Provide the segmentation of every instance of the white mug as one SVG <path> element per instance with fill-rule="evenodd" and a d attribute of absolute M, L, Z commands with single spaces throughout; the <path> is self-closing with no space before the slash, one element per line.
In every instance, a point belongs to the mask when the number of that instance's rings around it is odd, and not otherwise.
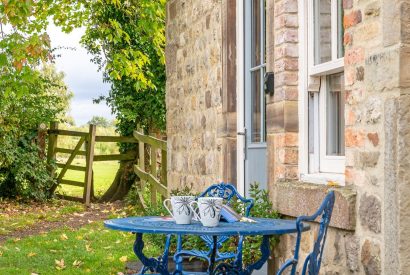
<path fill-rule="evenodd" d="M 190 206 L 191 202 L 195 201 L 195 197 L 193 196 L 172 196 L 171 199 L 167 199 L 163 201 L 164 206 L 175 220 L 176 224 L 191 224 L 192 218 L 193 216 L 193 212 Z M 167 202 L 171 202 L 172 211 L 168 208 L 167 203 Z"/>
<path fill-rule="evenodd" d="M 198 202 L 194 201 L 190 203 L 190 207 L 195 216 L 197 220 L 201 221 L 202 225 L 208 227 L 215 227 L 219 225 L 220 215 L 223 203 L 223 199 L 218 197 L 202 197 L 198 198 Z M 199 214 L 198 216 L 196 209 L 192 206 L 197 203 L 197 209 L 199 209 Z"/>

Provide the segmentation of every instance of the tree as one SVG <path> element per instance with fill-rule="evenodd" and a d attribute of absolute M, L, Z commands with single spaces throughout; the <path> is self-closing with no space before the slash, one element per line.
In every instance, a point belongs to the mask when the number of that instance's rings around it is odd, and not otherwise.
<path fill-rule="evenodd" d="M 97 64 L 103 73 L 104 80 L 112 84 L 108 97 L 101 97 L 95 102 L 106 101 L 116 116 L 117 124 L 117 131 L 124 136 L 129 136 L 137 126 L 142 128 L 147 132 L 156 132 L 165 130 L 165 59 L 164 55 L 165 39 L 165 0 L 154 1 L 150 0 L 128 1 L 112 1 L 104 0 L 91 2 L 89 21 L 85 23 L 87 28 L 82 43 L 94 57 L 93 62 Z M 128 192 L 135 178 L 132 167 L 134 162 L 122 162 L 119 170 L 112 185 L 107 192 L 103 195 L 102 200 L 109 201 L 120 199 Z M 137 149 L 132 145 L 121 145 L 121 152 Z"/>
<path fill-rule="evenodd" d="M 165 127 L 165 6 L 166 0 L 129 0 L 125 1 L 111 0 L 99 0 L 93 1 L 77 0 L 36 1 L 32 0 L 10 0 L 0 3 L 0 27 L 1 31 L 0 52 L 0 90 L 19 99 L 27 95 L 36 87 L 47 84 L 37 69 L 40 65 L 50 63 L 54 57 L 49 38 L 45 31 L 50 19 L 68 33 L 75 27 L 86 26 L 86 33 L 81 42 L 94 57 L 93 61 L 100 66 L 105 81 L 112 83 L 109 96 L 99 98 L 95 102 L 106 101 L 116 115 L 117 131 L 124 136 L 130 135 L 137 125 L 147 132 L 163 131 Z M 112 186 L 103 197 L 104 200 L 115 200 L 123 197 L 128 191 L 134 179 L 131 162 L 121 163 L 121 167 Z M 135 150 L 135 146 L 121 145 L 121 151 Z M 4 25 L 10 26 L 10 32 L 4 32 Z"/>
<path fill-rule="evenodd" d="M 40 72 L 42 77 L 48 81 L 50 85 L 46 90 L 47 94 L 56 96 L 61 99 L 55 103 L 60 105 L 59 107 L 64 111 L 60 113 L 57 119 L 62 122 L 69 123 L 67 124 L 72 124 L 74 120 L 69 114 L 71 101 L 74 95 L 72 91 L 68 87 L 64 81 L 65 76 L 64 72 L 58 72 L 54 65 L 50 65 L 46 64 L 41 68 Z"/>
<path fill-rule="evenodd" d="M 110 126 L 111 124 L 109 120 L 104 117 L 100 116 L 93 116 L 91 120 L 87 122 L 87 124 L 91 124 L 102 127 L 106 128 Z"/>

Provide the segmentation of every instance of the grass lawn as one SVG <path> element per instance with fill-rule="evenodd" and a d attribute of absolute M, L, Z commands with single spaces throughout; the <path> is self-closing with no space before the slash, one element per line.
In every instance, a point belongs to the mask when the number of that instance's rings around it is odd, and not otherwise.
<path fill-rule="evenodd" d="M 109 188 L 112 183 L 117 171 L 119 167 L 119 161 L 109 161 L 107 162 L 94 162 L 93 166 L 94 176 L 94 191 L 96 196 L 99 197 Z M 83 188 L 74 186 L 65 185 L 61 185 L 58 190 L 59 193 L 71 196 L 82 197 L 83 193 Z M 85 173 L 81 171 L 68 170 L 63 178 L 70 180 L 84 182 Z M 85 166 L 85 160 L 79 159 L 73 160 L 73 165 Z"/>
<path fill-rule="evenodd" d="M 102 222 L 96 222 L 79 229 L 73 230 L 69 228 L 65 228 L 53 231 L 46 234 L 39 235 L 18 240 L 9 240 L 0 247 L 0 274 L 15 275 L 26 275 L 37 274 L 41 275 L 68 274 L 98 274 L 105 275 L 111 274 L 116 275 L 120 272 L 124 272 L 125 261 L 137 259 L 132 250 L 132 246 L 134 239 L 134 235 L 111 230 L 104 228 Z M 155 250 L 149 243 L 145 246 L 149 254 L 156 255 L 160 255 L 160 252 Z"/>

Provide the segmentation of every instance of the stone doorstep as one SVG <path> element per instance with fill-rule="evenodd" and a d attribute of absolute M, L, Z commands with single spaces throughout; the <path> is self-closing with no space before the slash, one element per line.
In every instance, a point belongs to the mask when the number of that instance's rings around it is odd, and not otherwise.
<path fill-rule="evenodd" d="M 292 217 L 297 217 L 303 215 L 311 215 L 316 212 L 325 196 L 329 190 L 334 190 L 336 197 L 335 203 L 330 224 L 331 227 L 347 230 L 354 231 L 356 224 L 356 192 L 351 186 L 341 187 L 332 187 L 321 185 L 295 181 L 287 181 L 285 182 L 278 182 L 273 185 L 273 204 L 275 209 L 281 214 Z"/>

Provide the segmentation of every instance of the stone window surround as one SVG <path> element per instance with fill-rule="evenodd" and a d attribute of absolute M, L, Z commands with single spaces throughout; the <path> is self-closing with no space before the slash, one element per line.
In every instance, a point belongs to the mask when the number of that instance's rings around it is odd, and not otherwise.
<path fill-rule="evenodd" d="M 336 197 L 335 204 L 332 215 L 330 226 L 336 228 L 342 229 L 350 231 L 354 231 L 356 226 L 356 192 L 352 186 L 336 187 L 296 181 L 278 181 L 273 186 L 273 206 L 280 214 L 291 217 L 297 217 L 303 215 L 311 215 L 316 212 L 325 196 L 329 190 L 334 190 Z"/>

